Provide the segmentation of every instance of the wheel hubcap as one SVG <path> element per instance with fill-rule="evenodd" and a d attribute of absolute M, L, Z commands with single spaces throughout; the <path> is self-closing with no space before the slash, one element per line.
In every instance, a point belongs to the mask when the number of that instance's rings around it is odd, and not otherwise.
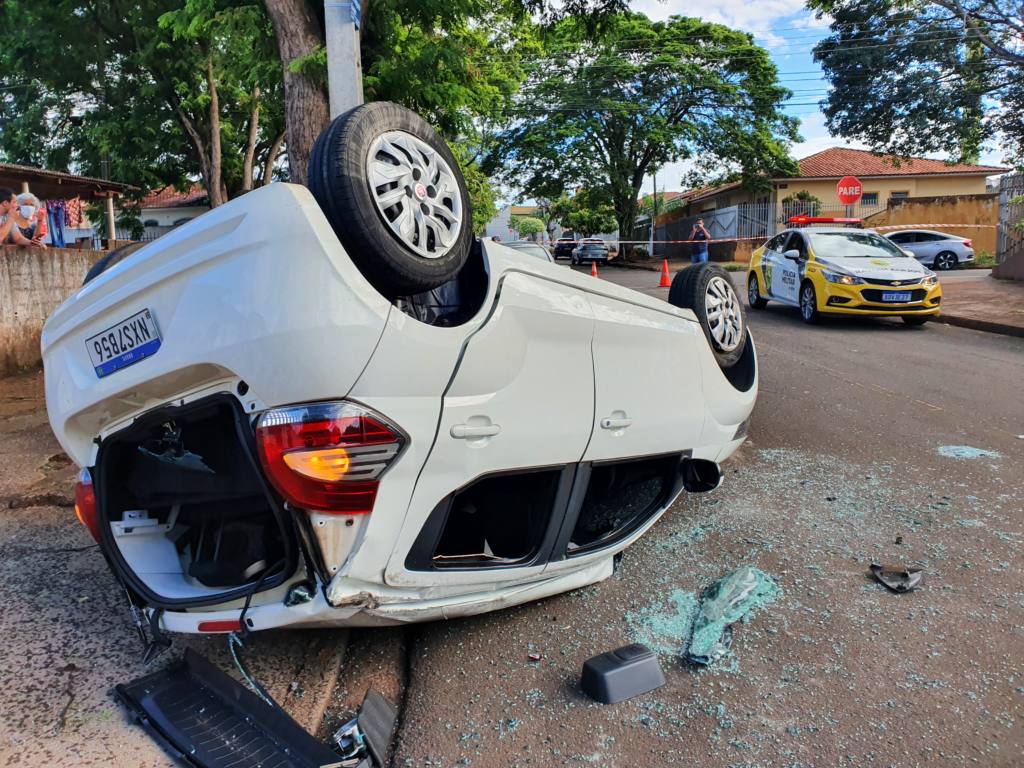
<path fill-rule="evenodd" d="M 709 281 L 705 293 L 705 311 L 710 332 L 716 346 L 723 352 L 730 352 L 736 349 L 743 337 L 743 321 L 742 308 L 732 287 L 725 279 L 716 276 Z"/>
<path fill-rule="evenodd" d="M 454 173 L 446 161 L 433 147 L 411 134 L 401 131 L 391 131 L 381 135 L 371 145 L 366 162 L 366 173 L 371 193 L 379 213 L 400 242 L 418 255 L 431 260 L 444 256 L 457 241 L 463 225 L 462 197 Z"/>

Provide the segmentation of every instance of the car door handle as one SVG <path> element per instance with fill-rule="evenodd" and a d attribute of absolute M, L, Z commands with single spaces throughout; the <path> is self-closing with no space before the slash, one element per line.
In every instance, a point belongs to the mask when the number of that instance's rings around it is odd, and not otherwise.
<path fill-rule="evenodd" d="M 600 421 L 600 426 L 604 429 L 620 429 L 628 427 L 633 423 L 631 418 L 605 418 Z"/>
<path fill-rule="evenodd" d="M 494 436 L 501 432 L 501 428 L 498 424 L 480 425 L 457 424 L 451 427 L 450 433 L 453 438 L 460 439 L 467 439 Z"/>

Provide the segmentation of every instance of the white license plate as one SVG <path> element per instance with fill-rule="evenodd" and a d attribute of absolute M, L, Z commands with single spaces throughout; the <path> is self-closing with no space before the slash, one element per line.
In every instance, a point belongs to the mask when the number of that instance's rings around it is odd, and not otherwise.
<path fill-rule="evenodd" d="M 911 292 L 882 292 L 882 301 L 884 302 L 905 303 L 911 301 Z"/>
<path fill-rule="evenodd" d="M 102 378 L 154 354 L 159 350 L 161 343 L 160 334 L 150 310 L 145 309 L 87 339 L 86 346 L 97 376 Z"/>

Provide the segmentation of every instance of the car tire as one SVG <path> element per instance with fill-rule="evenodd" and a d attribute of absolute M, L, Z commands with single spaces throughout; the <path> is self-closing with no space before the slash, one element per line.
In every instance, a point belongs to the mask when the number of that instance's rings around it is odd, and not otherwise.
<path fill-rule="evenodd" d="M 900 317 L 907 326 L 922 326 L 930 320 L 930 317 L 926 316 L 912 316 L 904 315 Z"/>
<path fill-rule="evenodd" d="M 814 324 L 818 323 L 820 316 L 817 306 L 816 292 L 813 285 L 810 281 L 805 281 L 801 287 L 799 301 L 799 307 L 800 315 L 804 322 L 810 324 Z"/>
<path fill-rule="evenodd" d="M 748 340 L 746 321 L 741 302 L 733 287 L 728 273 L 719 266 L 705 263 L 691 266 L 678 272 L 672 282 L 668 298 L 669 303 L 675 306 L 692 310 L 698 319 L 720 368 L 726 370 L 734 366 L 741 358 Z"/>
<path fill-rule="evenodd" d="M 762 309 L 767 305 L 768 301 L 760 296 L 756 274 L 751 274 L 748 279 L 748 293 L 747 291 L 748 306 L 755 309 Z"/>
<path fill-rule="evenodd" d="M 936 255 L 933 264 L 933 268 L 936 270 L 951 270 L 956 268 L 958 264 L 957 255 L 950 251 L 943 251 Z"/>
<path fill-rule="evenodd" d="M 83 280 L 83 285 L 87 284 L 108 269 L 126 258 L 147 244 L 144 242 L 133 242 L 115 249 L 97 260 L 87 272 Z"/>
<path fill-rule="evenodd" d="M 471 205 L 462 172 L 447 145 L 426 121 L 408 109 L 389 102 L 370 102 L 338 116 L 318 138 L 309 161 L 307 184 L 345 249 L 365 278 L 388 299 L 430 291 L 455 277 L 468 258 L 473 241 Z"/>

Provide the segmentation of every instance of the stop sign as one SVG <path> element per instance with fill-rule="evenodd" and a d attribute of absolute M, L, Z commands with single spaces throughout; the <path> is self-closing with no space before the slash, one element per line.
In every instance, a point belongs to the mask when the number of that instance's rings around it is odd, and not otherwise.
<path fill-rule="evenodd" d="M 839 180 L 837 187 L 837 194 L 839 201 L 845 205 L 854 205 L 862 198 L 862 185 L 860 180 L 854 176 L 845 176 Z"/>

